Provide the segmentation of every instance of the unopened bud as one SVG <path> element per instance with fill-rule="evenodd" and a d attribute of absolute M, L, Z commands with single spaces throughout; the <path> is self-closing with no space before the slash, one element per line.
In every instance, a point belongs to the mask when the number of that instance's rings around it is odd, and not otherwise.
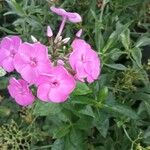
<path fill-rule="evenodd" d="M 59 59 L 57 61 L 57 65 L 63 66 L 65 64 L 63 60 Z"/>
<path fill-rule="evenodd" d="M 31 40 L 35 43 L 39 41 L 35 38 L 35 37 L 31 35 Z"/>
<path fill-rule="evenodd" d="M 6 75 L 6 71 L 1 67 L 0 68 L 0 77 L 2 77 Z"/>
<path fill-rule="evenodd" d="M 70 38 L 71 37 L 69 37 L 64 39 L 61 41 L 65 44 L 69 42 Z"/>
<path fill-rule="evenodd" d="M 76 37 L 80 38 L 82 34 L 83 30 L 81 29 L 76 33 Z"/>
<path fill-rule="evenodd" d="M 48 37 L 52 37 L 53 35 L 53 34 L 52 30 L 50 26 L 47 26 L 47 35 Z"/>
<path fill-rule="evenodd" d="M 56 37 L 54 41 L 54 43 L 58 43 L 61 42 L 62 38 L 62 36 L 58 36 L 60 37 Z"/>

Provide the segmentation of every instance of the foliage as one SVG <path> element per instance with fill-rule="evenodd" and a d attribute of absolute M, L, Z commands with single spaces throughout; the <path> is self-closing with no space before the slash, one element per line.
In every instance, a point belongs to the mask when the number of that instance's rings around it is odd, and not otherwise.
<path fill-rule="evenodd" d="M 2 37 L 8 34 L 18 34 L 25 40 L 31 40 L 31 34 L 42 42 L 47 43 L 45 36 L 46 27 L 50 24 L 54 28 L 59 20 L 54 15 L 48 11 L 50 6 L 54 5 L 65 8 L 66 10 L 73 11 L 80 13 L 83 18 L 82 24 L 75 25 L 69 24 L 65 32 L 66 36 L 72 38 L 75 32 L 81 28 L 85 31 L 84 37 L 100 55 L 102 64 L 102 71 L 98 80 L 90 85 L 86 83 L 82 84 L 78 83 L 77 87 L 70 97 L 67 102 L 59 104 L 48 103 L 44 103 L 38 100 L 32 106 L 25 108 L 16 105 L 10 97 L 7 90 L 8 76 L 17 76 L 13 73 L 6 75 L 0 68 L 0 120 L 1 124 L 0 133 L 0 148 L 5 149 L 22 149 L 24 148 L 19 146 L 25 146 L 24 149 L 36 149 L 69 150 L 84 150 L 88 149 L 93 150 L 146 150 L 150 149 L 150 84 L 149 80 L 150 64 L 148 60 L 143 60 L 144 48 L 150 45 L 150 21 L 149 17 L 150 11 L 150 5 L 148 0 L 85 0 L 81 1 L 75 0 L 55 0 L 51 1 L 47 0 L 40 1 L 36 0 L 0 0 L 0 18 L 3 22 L 0 22 L 0 35 Z M 13 145 L 17 146 L 12 148 Z"/>

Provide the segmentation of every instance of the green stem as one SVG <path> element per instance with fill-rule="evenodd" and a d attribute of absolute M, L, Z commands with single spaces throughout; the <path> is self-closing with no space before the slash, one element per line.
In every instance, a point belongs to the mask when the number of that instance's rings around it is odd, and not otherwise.
<path fill-rule="evenodd" d="M 135 143 L 135 141 L 133 141 L 126 130 L 124 126 L 123 127 L 124 133 L 125 133 L 127 137 L 131 142 L 132 143 L 131 146 L 130 150 L 133 150 L 133 147 Z"/>
<path fill-rule="evenodd" d="M 40 150 L 41 148 L 41 150 L 52 147 L 52 145 L 44 145 L 46 146 L 42 146 L 35 148 L 32 149 L 34 150 Z"/>
<path fill-rule="evenodd" d="M 104 10 L 106 3 L 104 1 L 106 0 L 103 0 L 101 10 L 100 17 L 99 21 L 100 19 L 100 23 L 102 23 L 103 16 L 104 12 Z"/>

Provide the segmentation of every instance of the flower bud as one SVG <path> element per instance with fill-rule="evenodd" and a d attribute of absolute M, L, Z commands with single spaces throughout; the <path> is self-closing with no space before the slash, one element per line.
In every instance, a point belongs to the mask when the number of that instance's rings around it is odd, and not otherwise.
<path fill-rule="evenodd" d="M 61 42 L 62 40 L 62 36 L 59 36 L 55 38 L 54 42 L 55 44 Z"/>
<path fill-rule="evenodd" d="M 31 40 L 35 43 L 39 41 L 32 35 L 31 34 Z"/>
<path fill-rule="evenodd" d="M 83 30 L 81 29 L 76 33 L 76 37 L 80 38 L 82 34 Z"/>
<path fill-rule="evenodd" d="M 63 60 L 59 59 L 57 61 L 57 65 L 59 66 L 63 66 L 65 64 Z"/>
<path fill-rule="evenodd" d="M 47 35 L 48 37 L 52 37 L 53 35 L 53 34 L 52 30 L 50 26 L 47 26 Z"/>
<path fill-rule="evenodd" d="M 65 44 L 69 42 L 70 38 L 71 37 L 69 37 L 64 39 L 61 41 Z"/>

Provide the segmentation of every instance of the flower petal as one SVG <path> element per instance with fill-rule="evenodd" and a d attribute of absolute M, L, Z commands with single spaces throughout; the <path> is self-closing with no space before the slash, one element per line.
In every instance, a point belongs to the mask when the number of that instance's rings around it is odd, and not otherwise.
<path fill-rule="evenodd" d="M 25 68 L 22 69 L 20 73 L 23 79 L 27 81 L 29 83 L 35 83 L 37 79 L 37 73 L 35 68 L 34 70 L 31 66 L 30 68 L 30 65 L 26 65 Z"/>
<path fill-rule="evenodd" d="M 7 57 L 7 58 L 3 60 L 2 65 L 3 68 L 8 72 L 10 72 L 14 70 L 13 58 L 11 57 Z"/>
<path fill-rule="evenodd" d="M 14 58 L 14 65 L 16 70 L 20 73 L 24 67 L 28 64 L 30 60 L 29 61 L 29 57 L 28 57 L 22 53 L 18 54 L 16 54 Z"/>
<path fill-rule="evenodd" d="M 6 48 L 5 50 L 2 46 L 2 48 L 0 48 L 0 66 L 2 63 L 2 61 L 8 57 L 9 57 L 10 53 Z"/>
<path fill-rule="evenodd" d="M 13 48 L 17 50 L 15 51 L 17 51 L 19 47 L 22 42 L 21 38 L 18 36 L 12 36 L 11 38 L 13 46 L 15 47 Z"/>
<path fill-rule="evenodd" d="M 12 40 L 8 37 L 4 37 L 2 40 L 0 45 L 2 45 L 0 47 L 5 49 L 9 49 L 12 43 L 11 44 Z"/>
<path fill-rule="evenodd" d="M 32 94 L 28 93 L 24 95 L 20 94 L 18 94 L 15 96 L 15 100 L 18 104 L 22 106 L 26 106 L 31 105 L 34 101 L 34 96 Z"/>
<path fill-rule="evenodd" d="M 63 9 L 61 8 L 57 8 L 52 6 L 51 8 L 50 6 L 51 11 L 57 14 L 58 15 L 62 16 L 66 16 L 67 12 Z"/>
<path fill-rule="evenodd" d="M 50 90 L 50 85 L 48 84 L 42 84 L 38 86 L 37 95 L 37 97 L 41 100 L 46 102 L 47 100 L 48 102 L 48 94 Z"/>
<path fill-rule="evenodd" d="M 63 91 L 61 91 L 56 88 L 51 88 L 50 93 L 49 91 L 48 97 L 50 101 L 56 103 L 60 103 L 66 101 L 68 97 L 68 95 L 64 94 Z"/>
<path fill-rule="evenodd" d="M 82 20 L 81 16 L 77 13 L 67 12 L 67 17 L 70 22 L 74 23 L 78 23 L 82 21 Z"/>

